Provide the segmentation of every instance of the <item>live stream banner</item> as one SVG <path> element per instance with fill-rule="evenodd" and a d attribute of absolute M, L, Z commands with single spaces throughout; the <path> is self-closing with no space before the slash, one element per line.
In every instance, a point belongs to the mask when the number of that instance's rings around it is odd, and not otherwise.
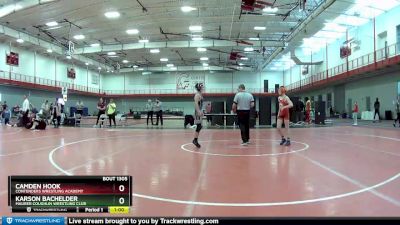
<path fill-rule="evenodd" d="M 153 217 L 149 218 L 125 217 L 92 218 L 71 217 L 67 218 L 67 225 L 140 225 L 161 225 L 178 224 L 193 225 L 265 225 L 288 224 L 298 225 L 305 224 L 309 225 L 333 224 L 342 224 L 349 221 L 352 224 L 359 222 L 364 225 L 369 224 L 399 224 L 400 220 L 390 219 L 384 219 L 376 218 L 368 220 L 369 219 L 335 218 L 190 218 L 168 217 Z"/>
<path fill-rule="evenodd" d="M 119 211 L 127 213 L 132 203 L 132 178 L 128 176 L 38 176 L 9 176 L 9 189 L 8 204 L 12 207 L 12 212 L 45 213 L 51 212 L 66 213 L 70 212 L 77 213 L 81 212 L 88 213 L 108 213 L 118 207 Z"/>
<path fill-rule="evenodd" d="M 191 218 L 169 217 L 141 217 L 143 218 L 135 217 L 69 217 L 65 219 L 62 217 L 2 217 L 2 225 L 167 225 L 171 224 L 200 225 L 262 225 L 270 224 L 272 225 L 281 224 L 305 225 L 336 224 L 350 223 L 353 225 L 358 223 L 364 225 L 375 224 L 379 225 L 384 224 L 399 224 L 399 218 L 380 218 L 376 217 L 368 219 L 366 218 Z"/>

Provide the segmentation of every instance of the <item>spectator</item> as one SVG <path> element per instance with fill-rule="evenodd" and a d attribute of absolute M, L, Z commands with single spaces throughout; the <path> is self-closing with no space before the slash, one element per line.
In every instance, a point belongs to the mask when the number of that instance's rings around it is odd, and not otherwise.
<path fill-rule="evenodd" d="M 25 115 L 26 112 L 29 112 L 30 107 L 30 103 L 27 96 L 25 94 L 23 97 L 24 100 L 22 106 L 22 111 Z"/>
<path fill-rule="evenodd" d="M 307 124 L 311 124 L 311 105 L 312 105 L 310 100 L 307 96 L 305 99 L 306 100 L 305 113 L 305 121 Z"/>
<path fill-rule="evenodd" d="M 373 119 L 374 117 L 374 121 L 375 123 L 375 118 L 377 114 L 378 116 L 378 122 L 380 122 L 380 103 L 378 98 L 376 98 L 376 100 L 374 104 L 374 108 L 375 110 L 374 115 Z"/>
<path fill-rule="evenodd" d="M 116 114 L 116 105 L 113 99 L 110 99 L 110 101 L 108 105 L 107 106 L 107 114 L 109 118 L 109 125 L 111 128 L 111 121 L 115 122 L 114 123 L 114 127 L 116 127 L 116 122 L 115 118 Z"/>
<path fill-rule="evenodd" d="M 153 107 L 153 103 L 151 99 L 148 99 L 148 101 L 146 105 L 147 117 L 147 127 L 149 124 L 149 118 L 151 118 L 151 124 L 154 125 L 153 120 L 153 113 L 154 115 Z"/>
<path fill-rule="evenodd" d="M 79 101 L 76 103 L 76 114 L 80 114 L 82 117 L 83 113 L 84 105 L 82 101 L 81 100 L 77 100 Z"/>
<path fill-rule="evenodd" d="M 206 110 L 205 108 L 206 114 L 211 114 L 212 110 L 212 106 L 211 102 L 208 102 L 206 106 Z M 208 115 L 206 116 L 207 118 L 207 123 L 212 123 L 212 116 Z"/>
<path fill-rule="evenodd" d="M 54 127 L 54 128 L 58 128 L 60 126 L 61 120 L 61 102 L 57 100 L 59 99 L 57 98 L 56 97 L 56 102 L 54 104 L 52 111 L 52 119 L 51 119 L 53 123 Z"/>
<path fill-rule="evenodd" d="M 33 130 L 45 130 L 47 125 L 44 119 L 43 114 L 36 114 L 36 115 L 32 113 L 30 118 L 30 122 L 25 126 L 25 128 Z"/>
<path fill-rule="evenodd" d="M 30 122 L 29 113 L 27 110 L 26 112 L 22 112 L 22 115 L 20 116 L 18 121 L 17 124 L 12 125 L 15 127 L 24 127 Z"/>
<path fill-rule="evenodd" d="M 46 122 L 49 117 L 51 112 L 50 109 L 50 105 L 47 99 L 42 105 L 41 108 L 41 113 L 46 120 Z"/>
<path fill-rule="evenodd" d="M 353 122 L 354 121 L 353 125 L 356 126 L 359 124 L 357 122 L 359 109 L 357 101 L 356 101 L 354 105 L 353 112 L 353 116 L 352 114 L 353 118 Z"/>
<path fill-rule="evenodd" d="M 104 114 L 105 114 L 106 110 L 106 102 L 102 99 L 104 98 L 100 98 L 98 103 L 97 106 L 98 112 L 96 124 L 94 127 L 97 127 L 99 120 L 100 116 Z"/>
<path fill-rule="evenodd" d="M 7 107 L 8 106 L 6 101 L 4 101 L 4 103 L 2 105 L 2 110 L 0 111 L 4 111 Z"/>
<path fill-rule="evenodd" d="M 11 112 L 8 107 L 7 105 L 6 105 L 2 113 L 2 117 L 4 120 L 4 124 L 8 126 L 12 126 L 10 124 Z"/>
<path fill-rule="evenodd" d="M 19 105 L 15 105 L 13 108 L 13 115 L 16 116 L 20 113 L 20 106 Z"/>
<path fill-rule="evenodd" d="M 396 115 L 397 113 L 397 117 L 394 121 L 394 122 L 393 126 L 396 127 L 396 123 L 398 120 L 399 124 L 399 128 L 400 126 L 400 95 L 396 98 L 398 99 L 394 101 L 395 109 Z"/>
<path fill-rule="evenodd" d="M 154 106 L 154 110 L 156 113 L 157 120 L 155 121 L 157 121 L 155 125 L 158 125 L 160 119 L 161 123 L 161 126 L 163 126 L 163 117 L 162 102 L 158 99 L 156 99 L 156 104 Z"/>
<path fill-rule="evenodd" d="M 300 99 L 299 99 L 296 104 L 295 109 L 296 117 L 296 121 L 298 122 L 303 120 L 304 108 L 304 104 L 302 100 Z"/>
<path fill-rule="evenodd" d="M 3 123 L 3 114 L 2 116 L 3 112 L 3 107 L 2 107 L 3 105 L 0 100 L 0 116 L 1 120 L 0 118 L 0 124 Z"/>

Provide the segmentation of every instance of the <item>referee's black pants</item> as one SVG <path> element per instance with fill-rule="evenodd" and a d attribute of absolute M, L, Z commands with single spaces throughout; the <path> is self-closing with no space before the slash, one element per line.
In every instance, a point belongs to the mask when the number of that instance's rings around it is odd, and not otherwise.
<path fill-rule="evenodd" d="M 249 128 L 250 116 L 250 110 L 237 110 L 238 121 L 239 127 L 241 131 L 241 137 L 243 142 L 248 142 L 250 138 Z"/>

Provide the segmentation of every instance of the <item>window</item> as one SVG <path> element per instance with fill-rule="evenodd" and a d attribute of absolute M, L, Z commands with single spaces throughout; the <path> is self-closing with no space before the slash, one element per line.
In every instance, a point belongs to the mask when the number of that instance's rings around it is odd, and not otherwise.
<path fill-rule="evenodd" d="M 92 79 L 91 80 L 93 85 L 98 85 L 99 83 L 99 76 L 95 74 L 92 74 Z"/>
<path fill-rule="evenodd" d="M 397 52 L 400 52 L 400 25 L 399 25 L 395 28 L 397 28 L 396 31 L 397 36 L 396 34 L 397 37 Z"/>
<path fill-rule="evenodd" d="M 397 92 L 398 96 L 400 96 L 400 80 L 398 83 Z M 0 95 L 0 102 L 1 100 L 1 93 Z"/>

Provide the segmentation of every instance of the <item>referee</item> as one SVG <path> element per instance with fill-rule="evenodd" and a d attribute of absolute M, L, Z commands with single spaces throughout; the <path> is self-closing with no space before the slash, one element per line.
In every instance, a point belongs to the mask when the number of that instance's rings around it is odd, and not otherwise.
<path fill-rule="evenodd" d="M 250 115 L 250 109 L 254 107 L 254 97 L 249 93 L 245 91 L 245 85 L 240 83 L 239 88 L 239 92 L 235 95 L 232 107 L 233 112 L 236 112 L 238 117 L 238 121 L 241 132 L 242 143 L 241 145 L 246 147 L 249 143 L 250 135 L 249 131 Z"/>

